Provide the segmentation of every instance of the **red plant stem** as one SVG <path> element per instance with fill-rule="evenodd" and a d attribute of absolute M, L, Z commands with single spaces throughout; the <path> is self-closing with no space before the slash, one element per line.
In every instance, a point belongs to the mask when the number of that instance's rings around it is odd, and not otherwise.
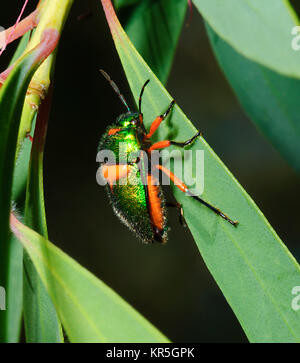
<path fill-rule="evenodd" d="M 20 13 L 14 26 L 13 27 L 12 31 L 7 35 L 9 36 L 5 36 L 5 43 L 0 52 L 0 57 L 4 50 L 5 50 L 8 43 L 9 43 L 15 32 L 15 30 L 20 21 L 20 20 L 27 5 L 28 1 L 29 0 L 25 0 L 25 1 L 22 8 Z"/>
<path fill-rule="evenodd" d="M 0 74 L 0 89 L 2 85 L 8 76 L 9 74 L 12 70 L 14 66 L 15 65 L 12 65 L 9 67 L 4 71 Z"/>
<path fill-rule="evenodd" d="M 42 34 L 41 41 L 34 49 L 38 50 L 37 54 L 36 55 L 36 62 L 41 61 L 48 57 L 56 47 L 58 43 L 60 35 L 57 29 L 52 28 L 48 28 L 47 30 L 46 28 Z"/>
<path fill-rule="evenodd" d="M 55 29 L 51 28 L 47 29 L 43 32 L 41 41 L 34 49 L 39 51 L 36 54 L 36 62 L 42 61 L 43 60 L 48 57 L 58 44 L 59 38 L 60 37 L 59 32 Z M 8 68 L 3 72 L 0 75 L 0 88 L 9 75 L 10 73 L 13 69 L 15 65 L 14 63 L 13 65 Z"/>
<path fill-rule="evenodd" d="M 5 50 L 7 45 L 18 38 L 25 34 L 28 31 L 36 27 L 38 23 L 39 8 L 38 10 L 38 8 L 20 22 L 19 19 L 22 14 L 22 11 L 15 25 L 5 30 L 5 34 L 3 38 L 4 39 L 4 43 L 0 44 L 0 48 L 2 48 L 0 52 L 0 57 L 4 50 Z"/>
<path fill-rule="evenodd" d="M 187 25 L 188 26 L 190 25 L 192 18 L 193 10 L 192 5 L 192 1 L 190 0 L 188 0 L 189 14 Z"/>
<path fill-rule="evenodd" d="M 120 23 L 117 17 L 113 6 L 111 0 L 101 0 L 104 11 L 113 37 L 117 35 L 120 41 L 121 39 L 120 35 L 118 31 L 121 27 Z"/>
<path fill-rule="evenodd" d="M 21 234 L 18 229 L 17 227 L 20 223 L 12 211 L 10 214 L 10 226 L 12 231 L 18 239 L 19 237 L 20 239 Z"/>

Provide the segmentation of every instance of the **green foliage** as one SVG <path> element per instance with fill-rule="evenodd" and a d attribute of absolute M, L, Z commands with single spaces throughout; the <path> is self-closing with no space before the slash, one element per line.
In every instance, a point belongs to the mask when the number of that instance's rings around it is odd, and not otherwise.
<path fill-rule="evenodd" d="M 36 127 L 34 122 L 37 112 L 25 99 L 30 81 L 34 80 L 35 86 L 48 85 L 53 67 L 54 53 L 40 66 L 46 56 L 41 56 L 37 45 L 44 30 L 50 27 L 61 34 L 72 0 L 43 0 L 39 25 L 30 41 L 32 47 L 28 48 L 29 32 L 24 36 L 12 60 L 15 66 L 0 91 L 0 285 L 7 287 L 8 312 L 0 315 L 0 341 L 16 342 L 19 338 L 22 307 L 24 311 L 26 340 L 30 342 L 63 342 L 61 322 L 70 342 L 168 342 L 167 338 L 109 287 L 48 241 L 43 189 L 43 151 L 47 127 L 47 111 L 43 110 L 50 105 L 47 99 L 40 105 L 38 94 L 29 96 L 39 110 Z M 174 194 L 183 207 L 185 218 L 204 261 L 237 317 L 250 342 L 300 342 L 300 315 L 290 307 L 292 287 L 299 285 L 300 273 L 298 264 L 250 197 L 202 137 L 191 146 L 194 156 L 200 151 L 205 154 L 205 191 L 201 197 L 240 222 L 236 228 L 193 199 L 188 197 L 173 186 Z M 205 20 L 209 37 L 218 61 L 246 112 L 266 136 L 296 170 L 300 171 L 299 144 L 300 137 L 298 103 L 300 70 L 298 54 L 291 49 L 291 30 L 298 21 L 287 1 L 278 0 L 275 7 L 272 0 L 193 0 Z M 114 12 L 110 0 L 102 0 L 112 35 L 134 97 L 137 102 L 141 87 L 147 79 L 151 80 L 144 93 L 143 108 L 145 124 L 148 129 L 155 116 L 164 113 L 172 98 L 162 84 L 166 82 L 171 67 L 187 8 L 187 0 L 114 0 L 127 34 L 123 30 Z M 177 104 L 169 118 L 163 122 L 156 134 L 158 140 L 169 139 L 183 141 L 194 135 L 196 130 Z M 186 177 L 197 177 L 193 190 L 201 191 L 202 178 L 196 174 L 195 156 L 185 161 L 184 168 Z M 33 146 L 24 136 L 30 126 L 35 131 Z M 174 159 L 172 165 L 176 171 L 182 160 Z M 18 212 L 11 213 L 13 203 L 17 204 Z M 24 299 L 21 293 L 24 274 Z M 19 240 L 25 249 L 23 271 L 23 250 Z M 9 215 L 13 236 L 9 231 Z"/>
<path fill-rule="evenodd" d="M 273 70 L 291 77 L 300 78 L 299 57 L 298 53 L 293 50 L 291 45 L 292 39 L 291 31 L 298 23 L 297 17 L 287 0 L 277 0 L 275 4 L 273 0 L 197 0 L 193 0 L 193 2 L 203 17 L 217 34 L 238 52 L 247 58 Z"/>
<path fill-rule="evenodd" d="M 135 46 L 139 51 L 141 56 L 146 60 L 149 66 L 162 83 L 166 83 L 170 71 L 178 40 L 184 20 L 187 6 L 187 0 L 162 0 L 158 1 L 147 0 L 136 3 L 136 5 L 130 8 L 130 13 L 126 8 L 126 17 L 123 22 L 127 34 Z M 121 20 L 123 13 L 120 12 Z"/>
<path fill-rule="evenodd" d="M 299 105 L 300 83 L 298 79 L 288 77 L 281 75 L 246 58 L 239 54 L 224 41 L 207 25 L 208 32 L 210 40 L 217 58 L 226 76 L 242 105 L 252 120 L 286 159 L 295 170 L 300 174 L 300 158 L 299 154 L 300 136 L 300 124 Z"/>
<path fill-rule="evenodd" d="M 63 342 L 63 337 L 61 325 L 54 306 L 28 254 L 24 252 L 24 321 L 26 337 L 27 342 Z M 43 182 L 43 154 L 45 138 L 47 127 L 50 104 L 51 92 L 42 103 L 39 112 L 36 123 L 31 154 L 31 158 L 29 163 L 24 218 L 25 224 L 41 234 L 46 238 L 48 237 L 44 203 Z"/>
<path fill-rule="evenodd" d="M 299 144 L 300 140 L 300 118 L 298 110 L 299 76 L 299 55 L 292 47 L 292 30 L 299 22 L 293 10 L 287 1 L 278 0 L 275 7 L 272 0 L 261 1 L 231 0 L 222 3 L 218 0 L 194 0 L 194 4 L 205 19 L 209 37 L 214 51 L 219 63 L 245 111 L 251 119 L 297 172 L 300 172 Z"/>
<path fill-rule="evenodd" d="M 138 0 L 114 0 L 114 4 L 117 10 L 122 9 L 120 8 L 126 7 L 132 5 L 134 5 L 140 1 Z"/>
<path fill-rule="evenodd" d="M 7 258 L 7 279 L 6 300 L 7 311 L 6 315 L 0 316 L 0 327 L 2 339 L 7 342 L 14 343 L 19 341 L 23 304 L 23 249 L 16 237 L 10 233 L 8 242 L 9 248 L 9 252 Z M 12 200 L 18 203 L 19 211 L 23 210 L 25 197 L 25 192 L 27 173 L 26 166 L 28 167 L 31 144 L 29 140 L 23 144 L 22 153 L 17 160 L 14 170 L 12 188 Z M 14 55 L 11 60 L 10 65 L 12 65 L 23 53 L 28 43 L 31 34 L 28 31 L 22 38 L 19 43 Z"/>
<path fill-rule="evenodd" d="M 258 208 L 202 137 L 196 141 L 190 149 L 195 150 L 203 150 L 205 155 L 205 191 L 201 197 L 205 200 L 217 206 L 231 217 L 239 220 L 239 226 L 235 228 L 203 206 L 174 188 L 175 197 L 182 204 L 186 221 L 193 235 L 200 252 L 213 276 L 240 322 L 250 341 L 255 342 L 300 342 L 300 319 L 298 314 L 290 308 L 291 290 L 300 279 L 300 270 L 298 264 L 281 241 Z M 145 124 L 149 128 L 154 115 L 159 115 L 165 110 L 172 99 L 165 89 L 136 50 L 121 27 L 108 5 L 106 5 L 106 14 L 120 58 L 132 91 L 137 102 L 140 90 L 145 80 L 149 78 L 151 82 L 144 93 L 143 108 Z M 186 140 L 195 134 L 196 130 L 177 105 L 175 106 L 169 124 L 166 122 L 161 125 L 158 132 L 158 139 L 165 140 L 175 129 L 176 135 L 180 135 L 180 140 Z M 190 158 L 184 168 L 191 175 L 197 175 L 195 165 Z M 196 182 L 199 189 L 201 176 Z"/>
<path fill-rule="evenodd" d="M 53 301 L 68 336 L 71 342 L 168 342 L 165 337 L 145 319 L 111 289 L 89 272 L 43 237 L 14 219 L 12 226 L 14 232 L 19 238 L 34 264 Z"/>
<path fill-rule="evenodd" d="M 29 82 L 40 64 L 42 60 L 38 55 L 39 49 L 35 48 L 19 60 L 16 64 L 10 75 L 1 89 L 0 96 L 0 193 L 1 197 L 0 202 L 0 240 L 2 241 L 0 249 L 0 283 L 6 287 L 9 278 L 8 274 L 9 270 L 9 257 L 12 245 L 8 243 L 9 239 L 9 216 L 11 208 L 12 184 L 18 133 L 21 115 L 24 101 Z M 5 319 L 2 314 L 1 324 L 2 328 L 0 331 L 0 339 L 1 341 L 6 339 Z"/>
<path fill-rule="evenodd" d="M 12 194 L 7 193 L 7 204 L 0 210 L 6 218 L 1 221 L 6 222 L 11 209 L 11 200 L 18 201 L 19 213 L 24 214 L 24 220 L 27 225 L 44 235 L 45 238 L 19 223 L 12 214 L 14 237 L 8 236 L 8 222 L 6 226 L 6 242 L 1 251 L 3 278 L 0 282 L 6 287 L 11 297 L 11 306 L 17 309 L 16 315 L 3 313 L 0 327 L 1 341 L 18 341 L 19 335 L 22 292 L 22 275 L 24 275 L 24 298 L 23 302 L 26 338 L 27 342 L 62 342 L 62 333 L 57 312 L 63 321 L 65 330 L 70 341 L 79 342 L 128 341 L 167 342 L 166 338 L 155 328 L 105 285 L 57 249 L 45 250 L 47 232 L 43 193 L 43 150 L 47 126 L 47 111 L 44 115 L 44 107 L 48 102 L 44 101 L 39 110 L 33 145 L 26 139 L 22 143 L 14 171 L 14 162 L 18 146 L 17 139 L 20 121 L 25 121 L 35 115 L 23 108 L 26 92 L 31 79 L 42 60 L 37 56 L 39 48 L 35 48 L 18 61 L 10 76 L 1 90 L 0 106 L 2 134 L 1 147 L 8 152 L 2 154 L 3 170 L 11 170 L 9 179 L 3 172 L 0 176 L 5 191 L 13 190 Z M 26 244 L 30 239 L 31 244 L 36 243 L 41 252 L 37 260 L 32 254 L 31 245 Z M 20 245 L 16 243 L 17 238 L 25 243 L 27 251 L 24 256 L 24 274 L 22 274 L 23 251 Z M 23 39 L 15 58 L 16 60 L 25 49 Z M 52 66 L 48 64 L 41 76 L 47 78 Z M 15 301 L 13 299 L 13 288 L 17 288 Z M 45 265 L 52 270 L 45 273 Z M 11 257 L 17 258 L 16 263 L 12 263 Z M 6 128 L 12 123 L 12 131 Z M 14 172 L 14 182 L 12 187 L 12 176 Z M 22 208 L 26 199 L 25 211 Z M 56 285 L 52 285 L 54 278 Z"/>
<path fill-rule="evenodd" d="M 223 40 L 207 25 L 208 34 L 215 54 L 227 78 L 235 92 L 240 102 L 252 120 L 298 173 L 300 173 L 300 156 L 299 158 L 300 132 L 299 97 L 300 91 L 300 80 L 279 74 L 259 64 L 244 57 Z"/>

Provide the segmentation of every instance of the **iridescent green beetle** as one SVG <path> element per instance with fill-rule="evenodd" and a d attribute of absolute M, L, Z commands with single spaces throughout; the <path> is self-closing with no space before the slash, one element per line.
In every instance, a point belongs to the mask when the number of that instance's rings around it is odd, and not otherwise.
<path fill-rule="evenodd" d="M 166 203 L 162 190 L 153 171 L 158 170 L 166 174 L 180 190 L 189 195 L 235 226 L 238 222 L 232 220 L 217 208 L 209 204 L 191 192 L 184 183 L 180 180 L 169 170 L 162 165 L 151 162 L 151 151 L 158 149 L 162 149 L 172 145 L 183 147 L 192 143 L 200 134 L 199 132 L 190 139 L 184 142 L 177 142 L 166 140 L 154 143 L 151 142 L 151 137 L 170 112 L 175 103 L 174 99 L 166 111 L 161 115 L 155 118 L 148 133 L 145 128 L 141 108 L 142 96 L 145 88 L 150 80 L 146 81 L 141 90 L 139 100 L 139 112 L 132 112 L 128 106 L 123 96 L 116 85 L 111 79 L 107 73 L 102 70 L 100 71 L 108 81 L 127 109 L 126 113 L 120 115 L 114 123 L 108 127 L 101 139 L 98 148 L 98 152 L 109 150 L 116 156 L 113 162 L 104 159 L 100 164 L 100 172 L 102 177 L 106 182 L 106 189 L 114 211 L 121 221 L 145 243 L 152 243 L 156 241 L 164 244 L 167 240 L 168 226 L 167 222 Z M 128 158 L 128 152 L 136 152 L 137 158 L 129 163 Z M 124 151 L 119 147 L 125 143 L 126 147 Z M 182 217 L 182 210 L 180 205 L 176 205 L 180 210 L 180 214 Z M 143 160 L 145 153 L 147 157 L 147 164 Z M 125 178 L 127 183 L 123 182 Z"/>

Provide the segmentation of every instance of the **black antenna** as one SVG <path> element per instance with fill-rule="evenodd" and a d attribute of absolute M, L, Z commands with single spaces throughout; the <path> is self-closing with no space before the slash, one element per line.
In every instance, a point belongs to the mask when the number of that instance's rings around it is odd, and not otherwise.
<path fill-rule="evenodd" d="M 129 112 L 131 112 L 130 108 L 129 108 L 125 99 L 123 95 L 121 94 L 119 89 L 115 83 L 110 77 L 104 70 L 100 69 L 100 71 L 102 74 L 108 81 L 118 96 Z"/>
<path fill-rule="evenodd" d="M 144 90 L 146 86 L 150 81 L 150 79 L 148 79 L 143 86 L 140 93 L 139 100 L 139 114 L 143 113 L 141 112 L 141 108 L 142 96 L 143 96 Z"/>

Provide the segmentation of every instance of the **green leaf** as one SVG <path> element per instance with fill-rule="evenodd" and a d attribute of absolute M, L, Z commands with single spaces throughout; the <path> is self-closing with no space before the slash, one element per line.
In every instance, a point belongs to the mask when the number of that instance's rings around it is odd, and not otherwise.
<path fill-rule="evenodd" d="M 15 236 L 11 235 L 9 239 L 9 260 L 7 270 L 6 299 L 6 310 L 0 312 L 1 319 L 0 320 L 0 327 L 2 334 L 0 341 L 7 343 L 18 343 L 20 338 L 22 316 L 23 304 L 23 285 L 22 281 L 23 277 L 23 249 Z"/>
<path fill-rule="evenodd" d="M 5 342 L 14 343 L 19 341 L 21 329 L 23 306 L 23 249 L 19 242 L 13 234 L 10 234 L 8 244 L 9 248 L 8 257 L 8 263 L 6 293 L 6 311 L 0 324 L 0 329 L 4 332 Z M 12 192 L 12 200 L 17 209 L 19 214 L 23 216 L 24 212 L 25 200 L 26 185 L 31 147 L 32 144 L 29 139 L 25 139 L 15 165 L 13 177 Z"/>
<path fill-rule="evenodd" d="M 23 306 L 23 250 L 22 246 L 14 235 L 10 233 L 8 243 L 9 247 L 8 262 L 8 271 L 7 273 L 8 279 L 6 287 L 6 319 L 2 321 L 3 325 L 0 325 L 0 329 L 5 332 L 5 342 L 14 343 L 19 341 L 21 329 Z M 13 177 L 12 194 L 12 201 L 17 207 L 18 213 L 23 216 L 25 203 L 26 185 L 31 148 L 32 144 L 29 139 L 25 139 L 15 165 Z"/>
<path fill-rule="evenodd" d="M 21 329 L 23 306 L 23 248 L 16 237 L 10 233 L 9 238 L 8 272 L 7 273 L 8 279 L 6 287 L 6 319 L 2 321 L 3 325 L 0 325 L 0 329 L 5 332 L 5 342 L 14 343 L 19 341 Z M 15 165 L 13 177 L 12 194 L 12 200 L 18 211 L 18 215 L 24 215 L 26 188 L 28 169 L 30 159 L 30 155 L 32 144 L 28 137 L 23 143 Z"/>
<path fill-rule="evenodd" d="M 21 326 L 21 322 L 23 306 L 23 248 L 15 237 L 15 236 L 11 234 L 8 241 L 9 247 L 7 266 L 6 304 L 6 310 L 1 320 L 0 318 L 0 329 L 3 333 L 3 341 L 11 343 L 15 343 L 19 341 Z M 29 161 L 29 156 L 31 147 L 31 143 L 27 141 L 22 149 L 22 152 L 16 164 L 13 177 L 12 194 L 12 199 L 14 202 L 18 200 L 21 203 L 17 206 L 20 213 L 20 205 L 24 204 L 21 200 L 22 198 L 24 202 L 25 187 Z M 27 32 L 21 39 L 12 59 L 11 58 L 10 65 L 11 65 L 19 58 L 25 49 L 30 36 L 30 32 Z"/>
<path fill-rule="evenodd" d="M 29 31 L 25 33 L 20 40 L 17 48 L 11 60 L 10 61 L 9 65 L 13 65 L 23 53 L 25 50 L 30 39 L 31 33 L 31 31 Z"/>
<path fill-rule="evenodd" d="M 285 0 L 244 0 L 192 0 L 203 17 L 217 34 L 238 52 L 245 57 L 278 72 L 291 77 L 300 78 L 300 64 L 299 53 L 292 48 L 292 41 L 295 36 L 291 34 L 294 27 L 300 23 L 289 3 Z"/>
<path fill-rule="evenodd" d="M 52 47 L 56 45 L 57 37 L 55 32 L 49 31 L 45 35 L 46 42 L 42 42 L 18 61 L 5 82 L 0 91 L 0 196 L 0 239 L 1 243 L 0 248 L 0 285 L 4 287 L 8 287 L 9 257 L 11 245 L 9 243 L 9 215 L 11 207 L 12 180 L 14 167 L 18 133 L 23 104 L 28 86 L 32 76 L 42 62 L 49 54 L 53 49 Z M 5 341 L 6 329 L 0 330 L 0 341 Z M 6 319 L 6 313 L 1 311 L 1 327 Z"/>
<path fill-rule="evenodd" d="M 24 252 L 24 297 L 23 301 L 25 333 L 26 337 L 26 342 L 31 343 L 58 343 L 63 342 L 63 337 L 61 325 L 54 306 L 51 299 L 36 270 L 30 258 L 26 252 Z"/>
<path fill-rule="evenodd" d="M 114 0 L 114 4 L 116 8 L 117 9 L 119 10 L 121 8 L 132 5 L 133 5 L 140 1 L 138 0 Z"/>
<path fill-rule="evenodd" d="M 144 318 L 110 288 L 51 243 L 41 236 L 21 223 L 12 215 L 11 220 L 11 227 L 14 233 L 22 243 L 34 264 L 53 301 L 69 339 L 73 342 L 167 342 L 166 338 Z"/>
<path fill-rule="evenodd" d="M 229 44 L 224 41 L 206 23 L 209 38 L 218 61 L 241 104 L 251 119 L 298 173 L 300 173 L 300 117 L 299 108 L 300 80 L 287 77 L 279 74 L 244 57 L 233 49 Z"/>
<path fill-rule="evenodd" d="M 160 1 L 145 0 L 130 8 L 130 12 L 126 9 L 126 18 L 124 25 L 126 32 L 136 48 L 162 83 L 166 83 L 171 67 L 179 37 L 185 17 L 187 6 L 187 0 L 158 0 Z M 122 11 L 119 16 L 122 16 Z"/>
<path fill-rule="evenodd" d="M 62 328 L 52 301 L 35 268 L 27 253 L 24 253 L 24 321 L 26 337 L 26 342 L 63 342 Z M 29 170 L 26 194 L 26 203 L 24 217 L 26 225 L 48 238 L 44 203 L 43 180 L 43 154 L 49 114 L 50 106 L 51 93 L 49 93 L 41 105 L 38 113 L 33 141 Z"/>
<path fill-rule="evenodd" d="M 291 308 L 292 292 L 293 287 L 299 285 L 300 273 L 299 266 L 292 255 L 281 241 L 266 219 L 250 197 L 202 137 L 198 139 L 190 149 L 196 151 L 204 150 L 205 190 L 201 198 L 217 206 L 231 217 L 238 220 L 239 224 L 236 228 L 190 197 L 173 187 L 175 197 L 183 206 L 185 219 L 194 237 L 196 243 L 206 264 L 231 307 L 236 315 L 250 342 L 300 342 L 300 314 Z M 136 102 L 141 88 L 146 79 L 150 79 L 150 83 L 145 90 L 143 101 L 143 109 L 145 124 L 148 129 L 155 117 L 165 111 L 172 98 L 164 88 L 138 53 L 119 24 L 109 0 L 101 0 L 110 26 L 114 41 Z M 159 129 L 158 136 L 160 140 L 168 139 L 172 133 L 175 141 L 185 141 L 197 131 L 178 106 L 175 106 L 169 120 L 163 122 Z M 195 156 L 184 161 L 185 178 L 196 174 Z M 201 174 L 197 179 L 195 190 L 201 191 Z M 181 165 L 181 160 L 174 160 L 174 167 Z"/>

